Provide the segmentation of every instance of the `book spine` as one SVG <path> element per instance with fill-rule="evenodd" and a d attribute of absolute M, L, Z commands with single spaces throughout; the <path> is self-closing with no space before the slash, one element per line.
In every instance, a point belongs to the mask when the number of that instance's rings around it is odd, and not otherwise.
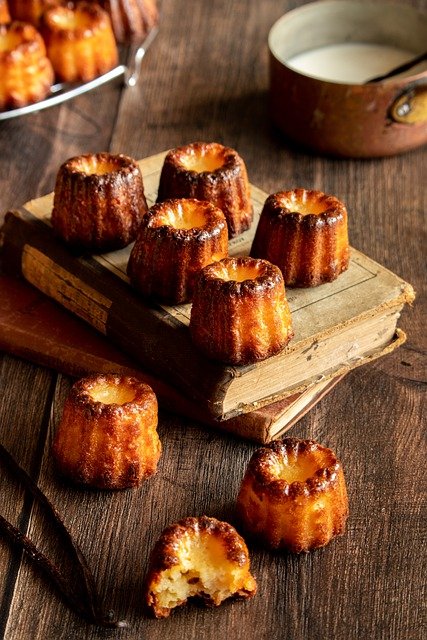
<path fill-rule="evenodd" d="M 223 400 L 228 386 L 234 375 L 233 367 L 222 367 L 201 357 L 192 345 L 187 328 L 176 321 L 163 310 L 149 307 L 142 302 L 126 283 L 104 269 L 93 258 L 73 255 L 54 238 L 50 228 L 27 212 L 8 212 L 2 229 L 3 257 L 3 268 L 6 273 L 23 276 L 28 282 L 97 329 L 154 374 L 174 386 L 190 400 L 199 404 L 214 419 L 223 416 Z"/>

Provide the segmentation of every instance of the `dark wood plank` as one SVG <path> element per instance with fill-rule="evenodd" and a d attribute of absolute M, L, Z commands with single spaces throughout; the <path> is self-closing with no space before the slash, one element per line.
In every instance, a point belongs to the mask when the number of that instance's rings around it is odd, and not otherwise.
<path fill-rule="evenodd" d="M 125 638 L 214 638 L 304 640 L 368 638 L 375 640 L 420 640 L 426 636 L 424 612 L 426 567 L 425 538 L 425 355 L 425 213 L 427 208 L 425 184 L 426 152 L 424 148 L 397 157 L 359 161 L 322 158 L 291 146 L 269 123 L 267 105 L 267 30 L 285 10 L 304 3 L 242 0 L 191 3 L 177 0 L 163 3 L 160 33 L 143 62 L 141 82 L 135 89 L 122 92 L 115 84 L 55 109 L 0 126 L 0 201 L 2 210 L 52 189 L 58 164 L 73 154 L 110 148 L 140 158 L 192 140 L 218 140 L 238 149 L 247 163 L 251 180 L 269 192 L 296 186 L 312 187 L 336 194 L 349 205 L 351 243 L 412 283 L 419 294 L 413 308 L 405 311 L 399 324 L 408 332 L 408 342 L 394 354 L 350 373 L 334 391 L 292 429 L 294 436 L 314 438 L 335 450 L 343 463 L 350 499 L 350 515 L 347 533 L 322 550 L 301 556 L 269 552 L 250 545 L 253 570 L 259 583 L 259 593 L 252 601 L 226 604 L 210 611 L 191 604 L 164 621 L 148 620 L 142 609 L 142 586 L 150 550 L 164 526 L 183 517 L 205 513 L 236 523 L 234 506 L 239 484 L 255 446 L 163 414 L 158 428 L 164 449 L 157 474 L 138 489 L 116 493 L 82 490 L 60 480 L 53 467 L 49 448 L 71 380 L 4 355 L 1 374 L 0 438 L 54 502 L 87 557 L 106 605 L 127 619 L 131 626 L 120 632 L 107 632 L 82 622 L 64 604 L 42 575 L 1 541 L 0 548 L 0 633 L 8 640 Z M 4 474 L 0 475 L 0 512 L 28 532 L 42 547 L 60 562 L 67 562 L 42 514 Z M 423 9 L 424 0 L 413 0 L 406 3 Z"/>
<path fill-rule="evenodd" d="M 8 450 L 36 480 L 38 476 L 40 461 L 46 437 L 49 412 L 52 399 L 52 381 L 56 376 L 50 372 L 4 355 L 1 359 L 1 392 L 2 400 L 0 407 L 1 442 Z M 23 531 L 27 529 L 32 501 L 31 496 L 25 495 L 21 485 L 17 483 L 8 471 L 0 467 L 0 493 L 1 515 Z M 0 583 L 0 597 L 2 604 L 0 615 L 0 638 L 8 620 L 10 606 L 20 565 L 21 553 L 12 549 L 0 536 L 0 565 L 2 569 L 2 579 Z"/>
<path fill-rule="evenodd" d="M 0 158 L 0 173 L 2 184 L 2 190 L 0 194 L 0 217 L 8 208 L 16 207 L 33 198 L 53 191 L 57 170 L 62 162 L 74 155 L 101 150 L 108 150 L 122 87 L 118 81 L 102 88 L 56 107 L 20 118 L 0 123 L 0 147 L 2 151 Z"/>

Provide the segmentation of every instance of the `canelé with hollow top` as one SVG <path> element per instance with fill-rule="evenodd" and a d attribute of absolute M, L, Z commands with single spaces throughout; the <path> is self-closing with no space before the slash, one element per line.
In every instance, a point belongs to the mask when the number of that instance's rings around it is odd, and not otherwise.
<path fill-rule="evenodd" d="M 253 213 L 246 167 L 243 160 L 235 150 L 216 143 L 197 142 L 173 149 L 166 155 L 161 173 L 158 195 L 158 201 L 173 198 L 193 198 L 209 201 L 223 211 L 227 221 L 230 239 L 248 229 L 252 221 Z"/>
<path fill-rule="evenodd" d="M 349 246 L 347 224 L 347 210 L 343 203 L 335 197 L 319 191 L 299 189 L 274 193 L 268 197 L 264 205 L 251 249 L 251 256 L 268 260 L 281 268 L 286 286 L 309 287 L 332 281 L 348 268 L 349 260 Z"/>
<path fill-rule="evenodd" d="M 190 331 L 193 342 L 207 357 L 231 364 L 246 364 L 264 359 L 282 350 L 293 335 L 291 317 L 282 276 L 280 270 L 269 262 L 246 257 L 225 259 L 205 267 L 196 279 L 190 323 Z"/>
<path fill-rule="evenodd" d="M 109 71 L 118 64 L 118 51 L 109 16 L 97 3 L 81 1 L 74 4 L 53 7 L 46 10 L 42 15 L 40 21 L 40 29 L 46 44 L 48 56 L 52 63 L 58 80 L 64 82 L 87 82 Z"/>
<path fill-rule="evenodd" d="M 302 440 L 295 438 L 287 438 L 257 450 L 252 456 L 241 486 L 237 501 L 238 512 L 245 531 L 262 544 L 274 549 L 285 549 L 296 553 L 309 551 L 326 545 L 336 536 L 340 535 L 344 532 L 348 513 L 348 501 L 345 481 L 341 464 L 332 450 L 323 446 L 312 440 Z"/>
<path fill-rule="evenodd" d="M 52 216 L 52 225 L 56 233 L 68 244 L 79 250 L 88 250 L 94 252 L 99 252 L 122 248 L 134 240 L 147 208 L 142 177 L 138 164 L 132 159 L 122 154 L 117 155 L 106 153 L 88 154 L 74 157 L 66 161 L 59 169 L 56 180 Z"/>
<path fill-rule="evenodd" d="M 90 376 L 77 381 L 73 386 L 65 402 L 62 417 L 54 440 L 53 451 L 54 459 L 59 472 L 74 482 L 104 489 L 122 489 L 139 485 L 144 480 L 155 473 L 161 452 L 161 445 L 157 432 L 157 399 L 151 388 L 134 377 L 106 374 Z"/>
<path fill-rule="evenodd" d="M 226 221 L 222 211 L 208 202 L 191 199 L 174 199 L 159 203 L 150 208 L 142 223 L 128 263 L 128 273 L 132 284 L 144 295 L 169 304 L 177 304 L 189 301 L 192 296 L 195 278 L 203 267 L 228 255 L 228 238 Z"/>

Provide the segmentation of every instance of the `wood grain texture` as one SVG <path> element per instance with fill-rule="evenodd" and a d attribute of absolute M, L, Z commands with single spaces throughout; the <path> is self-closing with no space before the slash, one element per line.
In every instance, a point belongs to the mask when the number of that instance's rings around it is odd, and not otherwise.
<path fill-rule="evenodd" d="M 227 604 L 212 610 L 192 604 L 160 622 L 146 618 L 142 606 L 142 585 L 149 552 L 164 526 L 185 516 L 207 514 L 235 523 L 234 502 L 243 473 L 255 446 L 195 425 L 161 415 L 159 433 L 164 447 L 157 474 L 138 489 L 115 493 L 91 491 L 70 486 L 55 474 L 50 454 L 51 442 L 71 380 L 7 355 L 0 359 L 0 439 L 56 505 L 92 566 L 104 603 L 130 622 L 130 628 L 114 632 L 93 627 L 71 613 L 38 570 L 0 539 L 0 636 L 8 640 L 72 640 L 110 638 L 187 639 L 338 640 L 420 640 L 426 636 L 426 514 L 425 433 L 426 341 L 425 337 L 426 149 L 379 160 L 333 160 L 308 154 L 288 143 L 269 123 L 267 115 L 267 32 L 283 11 L 301 5 L 303 1 L 245 0 L 209 2 L 162 2 L 161 32 L 144 60 L 140 83 L 133 91 L 122 91 L 118 84 L 107 86 L 64 105 L 0 125 L 0 211 L 52 190 L 59 163 L 77 153 L 109 149 L 139 158 L 194 140 L 216 140 L 238 149 L 246 161 L 250 179 L 268 192 L 298 186 L 321 189 L 338 196 L 348 205 L 351 244 L 411 282 L 418 294 L 413 308 L 406 311 L 399 323 L 408 335 L 408 342 L 392 355 L 350 373 L 339 386 L 292 429 L 293 436 L 312 437 L 335 450 L 344 467 L 350 499 L 350 514 L 347 533 L 324 549 L 302 557 L 268 552 L 251 545 L 252 566 L 260 589 L 254 600 Z M 27 532 L 60 562 L 67 562 L 42 513 L 3 470 L 0 477 L 0 513 Z M 406 1 L 409 5 L 425 8 L 424 0 Z"/>

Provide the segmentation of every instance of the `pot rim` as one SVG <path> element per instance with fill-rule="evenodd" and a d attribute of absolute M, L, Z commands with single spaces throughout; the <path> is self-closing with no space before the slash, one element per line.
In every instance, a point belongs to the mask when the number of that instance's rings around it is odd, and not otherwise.
<path fill-rule="evenodd" d="M 319 24 L 323 14 L 332 9 L 336 9 L 343 15 L 348 15 L 350 22 L 352 14 L 356 10 L 363 9 L 366 25 L 371 25 L 369 16 L 373 11 L 384 10 L 392 10 L 417 20 L 417 24 L 421 24 L 420 31 L 425 30 L 425 43 L 427 39 L 427 15 L 411 6 L 393 2 L 380 2 L 353 0 L 317 0 L 287 12 L 277 19 L 270 29 L 268 36 L 268 46 L 270 56 L 290 72 L 313 83 L 340 85 L 344 87 L 360 87 L 368 84 L 363 82 L 343 82 L 311 76 L 288 65 L 284 55 L 277 52 L 277 43 L 283 31 L 292 30 L 292 22 L 296 19 L 312 16 L 314 24 Z M 329 40 L 321 44 L 314 43 L 308 48 L 303 48 L 288 55 L 288 59 L 300 53 L 325 46 L 350 42 L 358 43 L 385 44 L 393 45 L 392 40 L 387 41 L 388 32 L 382 32 L 383 41 L 361 39 L 360 34 L 355 40 L 348 36 Z M 393 83 L 402 84 L 408 84 L 424 79 L 427 74 L 427 68 L 412 73 L 400 74 L 369 85 L 382 87 Z M 414 57 L 423 53 L 425 49 L 422 43 L 415 47 L 410 37 L 414 34 L 408 33 L 408 39 L 405 46 L 414 53 Z"/>

